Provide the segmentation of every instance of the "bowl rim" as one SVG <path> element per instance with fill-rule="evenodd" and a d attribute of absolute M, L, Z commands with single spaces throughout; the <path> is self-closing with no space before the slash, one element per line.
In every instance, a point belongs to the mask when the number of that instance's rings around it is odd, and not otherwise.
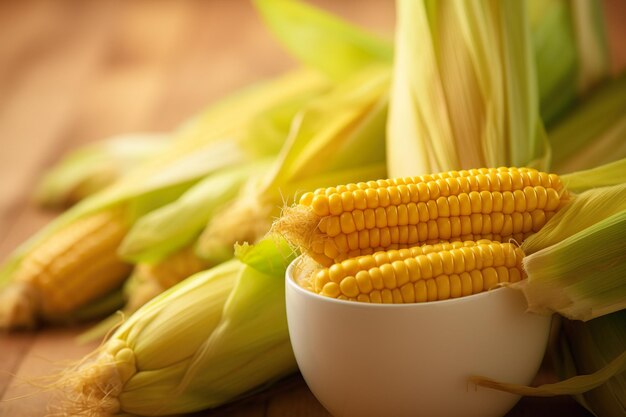
<path fill-rule="evenodd" d="M 449 306 L 467 303 L 479 302 L 479 300 L 497 293 L 501 293 L 505 290 L 513 290 L 521 295 L 522 292 L 514 289 L 510 285 L 502 286 L 475 294 L 451 299 L 414 303 L 401 303 L 403 304 L 392 303 L 388 304 L 359 302 L 344 300 L 323 296 L 307 290 L 296 283 L 293 274 L 293 270 L 298 262 L 300 262 L 304 255 L 300 255 L 291 262 L 286 269 L 285 278 L 286 285 L 305 297 L 309 297 L 317 302 L 343 305 L 348 308 L 365 309 L 416 309 L 431 308 L 437 306 Z"/>

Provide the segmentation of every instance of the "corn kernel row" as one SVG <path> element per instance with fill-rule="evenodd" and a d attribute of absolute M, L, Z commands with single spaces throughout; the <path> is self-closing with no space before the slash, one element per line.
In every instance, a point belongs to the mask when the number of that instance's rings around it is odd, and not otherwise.
<path fill-rule="evenodd" d="M 569 198 L 559 176 L 527 168 L 492 168 L 449 172 L 431 175 L 364 182 L 320 189 L 302 196 L 298 206 L 312 218 L 310 230 L 296 231 L 294 240 L 314 259 L 326 267 L 350 257 L 371 253 L 369 249 L 384 250 L 394 245 L 412 246 L 441 241 L 489 239 L 499 241 L 515 240 L 520 243 L 532 233 L 541 229 L 544 225 Z"/>
<path fill-rule="evenodd" d="M 503 282 L 517 282 L 524 276 L 521 264 L 523 252 L 513 244 L 481 240 L 479 241 L 454 242 L 420 246 L 403 249 L 383 251 L 348 259 L 319 270 L 315 275 L 311 289 L 318 294 L 333 298 L 365 302 L 382 303 L 408 303 L 441 300 L 469 295 L 491 289 Z"/>

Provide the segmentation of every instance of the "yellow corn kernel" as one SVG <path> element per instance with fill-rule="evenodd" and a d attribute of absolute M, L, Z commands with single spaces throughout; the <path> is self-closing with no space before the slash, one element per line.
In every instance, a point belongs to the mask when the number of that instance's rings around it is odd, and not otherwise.
<path fill-rule="evenodd" d="M 442 300 L 474 294 L 494 288 L 503 282 L 516 282 L 523 278 L 521 263 L 524 255 L 521 249 L 513 244 L 489 241 L 485 239 L 474 242 L 453 242 L 384 251 L 349 259 L 318 271 L 315 279 L 321 283 L 314 286 L 314 291 L 326 296 L 340 297 L 359 300 L 359 295 L 367 295 L 370 302 L 400 303 Z"/>
<path fill-rule="evenodd" d="M 352 256 L 358 256 L 377 248 L 389 249 L 393 245 L 421 245 L 431 241 L 477 239 L 487 237 L 504 241 L 522 238 L 540 229 L 545 223 L 568 199 L 568 194 L 557 175 L 544 173 L 528 168 L 501 168 L 475 169 L 411 177 L 372 181 L 327 188 L 304 194 L 296 208 L 301 211 L 292 221 L 279 219 L 276 229 L 302 248 L 314 259 L 325 266 Z M 295 222 L 302 218 L 303 211 L 313 216 L 304 228 Z M 329 239 L 336 243 L 326 243 Z"/>
<path fill-rule="evenodd" d="M 0 317 L 0 327 L 11 327 L 34 326 L 39 320 L 52 321 L 69 319 L 74 311 L 90 302 L 102 297 L 119 286 L 130 272 L 130 266 L 119 259 L 116 253 L 118 247 L 127 232 L 127 225 L 121 210 L 111 210 L 90 215 L 79 220 L 55 233 L 24 256 L 15 273 L 15 280 L 5 288 L 7 299 L 1 299 L 8 307 L 4 310 L 10 315 L 14 314 L 13 304 L 20 310 L 19 317 Z M 11 291 L 11 287 L 15 287 L 17 291 Z"/>

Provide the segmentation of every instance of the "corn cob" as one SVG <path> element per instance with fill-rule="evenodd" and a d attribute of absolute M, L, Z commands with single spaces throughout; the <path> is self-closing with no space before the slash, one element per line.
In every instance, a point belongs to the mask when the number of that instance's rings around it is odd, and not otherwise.
<path fill-rule="evenodd" d="M 383 250 L 443 241 L 465 241 L 485 239 L 496 241 L 516 240 L 520 242 L 543 226 L 569 198 L 558 175 L 545 173 L 529 168 L 490 168 L 448 172 L 439 174 L 374 181 L 327 188 L 304 194 L 295 208 L 287 209 L 284 216 L 275 225 L 276 230 L 301 247 L 315 260 L 326 267 L 344 259 Z"/>
<path fill-rule="evenodd" d="M 477 242 L 468 241 L 419 246 L 398 250 L 392 250 L 351 258 L 319 270 L 314 276 L 314 280 L 308 286 L 312 291 L 321 295 L 345 300 L 378 303 L 409 303 L 442 300 L 474 294 L 491 289 L 503 282 L 516 282 L 521 280 L 524 275 L 521 265 L 523 252 L 513 244 L 482 240 Z"/>
<path fill-rule="evenodd" d="M 95 300 L 119 286 L 130 271 L 130 266 L 120 261 L 114 253 L 128 228 L 120 211 L 104 211 L 83 218 L 44 241 L 37 247 L 26 255 L 15 274 L 15 280 L 2 289 L 0 307 L 0 328 L 29 327 L 35 325 L 38 320 L 52 321 L 63 320 L 74 310 Z"/>
<path fill-rule="evenodd" d="M 90 416 L 135 415 L 150 416 L 186 413 L 220 405 L 237 398 L 295 371 L 297 367 L 290 343 L 285 313 L 284 276 L 287 264 L 293 260 L 293 252 L 287 244 L 267 240 L 257 245 L 238 248 L 238 257 L 208 270 L 201 272 L 178 284 L 145 305 L 117 329 L 114 334 L 95 351 L 62 374 L 57 384 L 63 390 L 54 415 Z"/>

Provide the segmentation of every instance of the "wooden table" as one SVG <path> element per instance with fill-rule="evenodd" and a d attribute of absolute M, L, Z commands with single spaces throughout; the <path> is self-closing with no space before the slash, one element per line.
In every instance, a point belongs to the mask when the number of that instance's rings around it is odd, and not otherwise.
<path fill-rule="evenodd" d="M 279 47 L 261 25 L 249 2 L 229 0 L 137 1 L 25 1 L 0 3 L 0 223 L 0 260 L 20 243 L 54 217 L 55 213 L 41 211 L 30 203 L 31 192 L 42 171 L 53 164 L 63 153 L 79 145 L 119 133 L 138 131 L 167 131 L 211 101 L 250 82 L 277 74 L 295 64 Z M 81 329 L 55 329 L 0 335 L 0 417 L 27 417 L 44 415 L 49 396 L 37 377 L 56 373 L 63 363 L 80 358 L 96 345 L 78 345 L 73 338 Z M 329 415 L 312 395 L 299 375 L 287 379 L 268 392 L 197 416 L 301 416 L 320 417 Z M 382 34 L 390 34 L 395 15 L 392 2 L 354 0 L 338 2 L 326 0 L 316 2 Z M 508 416 L 587 416 L 586 412 L 567 397 L 547 399 L 523 399 Z M 620 14 L 611 17 L 615 22 L 626 21 Z M 543 372 L 542 378 L 550 378 L 550 372 Z"/>

